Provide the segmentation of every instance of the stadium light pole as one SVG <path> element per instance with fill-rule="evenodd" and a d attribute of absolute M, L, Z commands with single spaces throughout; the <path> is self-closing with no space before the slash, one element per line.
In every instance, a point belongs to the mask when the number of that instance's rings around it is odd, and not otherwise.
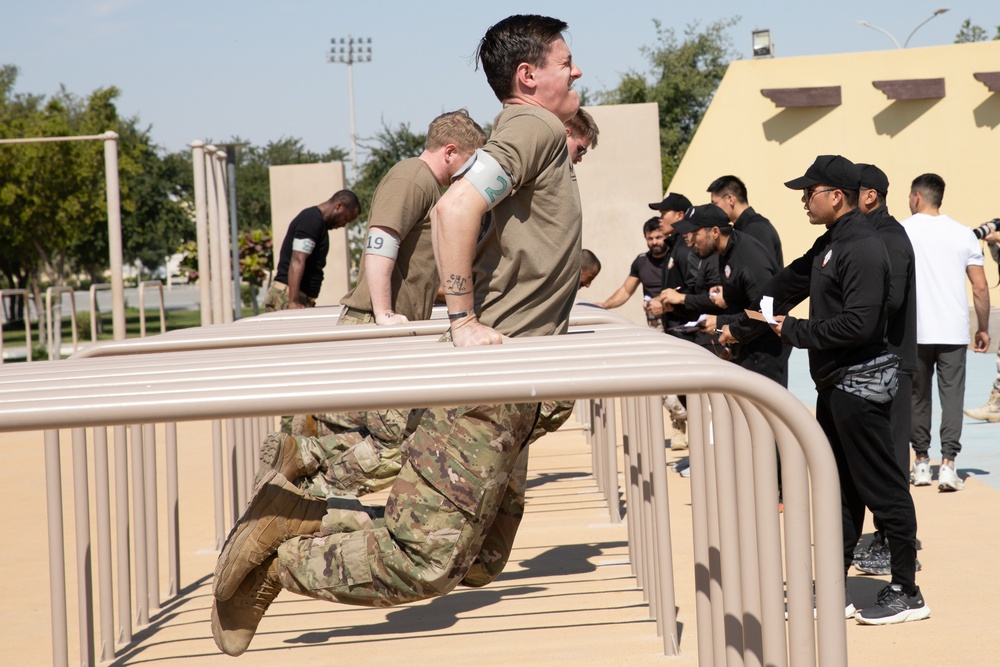
<path fill-rule="evenodd" d="M 352 176 L 352 182 L 356 183 L 358 178 L 357 165 L 357 140 L 355 118 L 353 78 L 353 63 L 371 62 L 371 38 L 354 38 L 349 33 L 347 38 L 331 38 L 332 46 L 327 56 L 327 63 L 340 63 L 347 64 L 349 97 Z"/>
<path fill-rule="evenodd" d="M 951 8 L 940 8 L 932 12 L 934 13 L 916 26 L 910 33 L 901 47 L 897 39 L 888 31 L 865 20 L 856 20 L 855 23 L 878 31 L 884 34 L 893 42 L 897 49 L 907 47 L 911 38 L 921 27 L 936 17 L 944 13 L 948 12 Z"/>

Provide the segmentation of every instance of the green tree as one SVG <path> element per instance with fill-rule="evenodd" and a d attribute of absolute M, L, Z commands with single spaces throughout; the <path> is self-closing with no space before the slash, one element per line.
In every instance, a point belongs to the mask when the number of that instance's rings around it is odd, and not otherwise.
<path fill-rule="evenodd" d="M 966 43 L 984 41 L 990 40 L 987 30 L 980 26 L 972 23 L 970 18 L 967 18 L 962 24 L 959 31 L 955 37 L 954 43 Z M 1000 40 L 1000 26 L 997 26 L 996 33 L 991 40 Z"/>
<path fill-rule="evenodd" d="M 642 47 L 641 51 L 649 60 L 650 70 L 645 73 L 630 71 L 624 74 L 616 88 L 594 95 L 603 104 L 626 104 L 656 102 L 659 108 L 659 118 L 662 174 L 664 189 L 668 186 L 681 160 L 731 61 L 737 57 L 727 30 L 740 21 L 739 17 L 710 23 L 704 30 L 700 30 L 697 23 L 686 28 L 683 38 L 679 40 L 673 29 L 663 27 L 659 20 L 653 21 L 657 34 L 657 43 L 651 47 Z"/>
<path fill-rule="evenodd" d="M 258 147 L 238 137 L 234 137 L 224 144 L 235 145 L 235 155 L 238 225 L 241 230 L 270 230 L 272 225 L 270 199 L 269 170 L 271 166 L 325 162 L 343 161 L 347 159 L 347 154 L 342 148 L 332 147 L 322 154 L 305 149 L 300 138 L 283 138 Z"/>

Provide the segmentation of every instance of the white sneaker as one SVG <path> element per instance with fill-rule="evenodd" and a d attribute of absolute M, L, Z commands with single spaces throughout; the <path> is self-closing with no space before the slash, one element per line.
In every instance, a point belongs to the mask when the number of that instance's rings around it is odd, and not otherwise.
<path fill-rule="evenodd" d="M 956 491 L 964 489 L 964 483 L 957 474 L 954 467 L 942 464 L 939 469 L 938 475 L 939 491 Z"/>
<path fill-rule="evenodd" d="M 930 462 L 929 458 L 920 460 L 915 460 L 910 475 L 911 483 L 915 486 L 928 486 L 932 484 L 932 476 Z"/>

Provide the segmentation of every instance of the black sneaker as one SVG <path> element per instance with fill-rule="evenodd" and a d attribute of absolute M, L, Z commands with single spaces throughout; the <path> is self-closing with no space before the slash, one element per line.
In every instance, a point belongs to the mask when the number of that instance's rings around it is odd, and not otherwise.
<path fill-rule="evenodd" d="M 853 557 L 854 563 L 866 559 L 870 553 L 881 544 L 885 543 L 885 540 L 880 531 L 875 531 L 870 541 L 863 546 L 860 541 L 856 546 L 853 553 Z"/>
<path fill-rule="evenodd" d="M 872 549 L 866 557 L 861 559 L 856 559 L 853 563 L 854 567 L 860 572 L 871 575 L 887 575 L 891 574 L 891 553 L 887 544 L 883 544 L 881 547 Z M 919 571 L 923 568 L 919 559 L 915 559 L 915 571 Z"/>
<path fill-rule="evenodd" d="M 883 575 L 890 574 L 891 570 L 891 565 L 890 560 L 891 554 L 887 542 L 880 542 L 873 545 L 865 556 L 861 559 L 856 558 L 853 563 L 854 567 L 861 572 L 874 575 Z"/>
<path fill-rule="evenodd" d="M 930 609 L 925 603 L 918 586 L 915 590 L 913 595 L 907 595 L 898 584 L 891 584 L 882 589 L 878 596 L 876 604 L 861 610 L 855 614 L 855 618 L 859 624 L 874 625 L 892 624 L 925 619 L 930 616 Z"/>

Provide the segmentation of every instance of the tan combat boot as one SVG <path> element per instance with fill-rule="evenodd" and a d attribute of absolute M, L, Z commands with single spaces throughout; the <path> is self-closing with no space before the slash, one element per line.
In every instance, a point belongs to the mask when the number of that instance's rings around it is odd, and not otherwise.
<path fill-rule="evenodd" d="M 224 545 L 216 567 L 213 587 L 215 598 L 224 601 L 231 597 L 251 570 L 275 552 L 280 544 L 295 536 L 312 535 L 320 531 L 327 508 L 327 500 L 319 500 L 305 495 L 278 472 L 272 470 L 265 476 L 243 515 L 233 527 Z"/>
<path fill-rule="evenodd" d="M 976 420 L 992 422 L 993 423 L 1000 422 L 1000 391 L 993 389 L 987 403 L 981 407 L 969 410 L 964 410 L 964 413 L 969 417 Z"/>
<path fill-rule="evenodd" d="M 246 576 L 230 599 L 223 601 L 214 598 L 211 615 L 211 625 L 213 637 L 218 648 L 229 656 L 239 656 L 246 651 L 254 636 L 260 621 L 267 609 L 282 589 L 278 576 L 278 563 L 277 556 L 272 554 Z"/>
<path fill-rule="evenodd" d="M 265 437 L 260 450 L 260 466 L 254 481 L 254 489 L 259 488 L 261 482 L 268 472 L 275 470 L 288 480 L 293 481 L 299 477 L 311 474 L 316 470 L 308 468 L 303 459 L 296 437 L 282 432 L 272 432 Z"/>

